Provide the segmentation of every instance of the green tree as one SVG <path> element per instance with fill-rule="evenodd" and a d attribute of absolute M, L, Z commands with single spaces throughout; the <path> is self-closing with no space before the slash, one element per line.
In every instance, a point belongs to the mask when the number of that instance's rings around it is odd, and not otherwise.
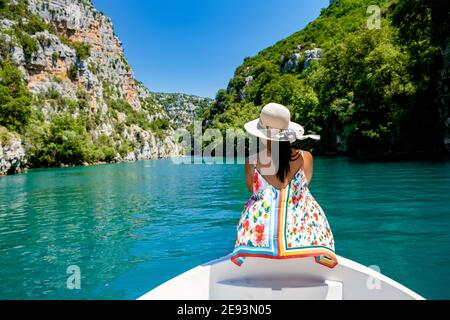
<path fill-rule="evenodd" d="M 0 125 L 4 126 L 11 130 L 15 131 L 22 132 L 24 128 L 29 122 L 32 113 L 31 104 L 31 97 L 22 78 L 22 74 L 13 63 L 8 60 L 0 62 Z"/>
<path fill-rule="evenodd" d="M 40 126 L 29 131 L 27 137 L 30 147 L 29 153 L 30 163 L 34 166 L 42 167 L 57 166 L 64 164 L 70 164 L 79 165 L 85 162 L 91 163 L 97 160 L 96 153 L 92 140 L 80 118 L 75 119 L 69 114 L 62 113 L 56 116 L 49 125 Z"/>
<path fill-rule="evenodd" d="M 420 149 L 430 151 L 445 149 L 444 142 L 445 130 L 450 136 L 450 129 L 445 127 L 445 121 L 450 115 L 449 107 L 450 101 L 449 95 L 450 71 L 449 67 L 450 57 L 447 52 L 450 45 L 450 2 L 442 0 L 399 0 L 393 8 L 392 15 L 392 23 L 398 30 L 398 41 L 405 46 L 411 58 L 408 62 L 408 69 L 414 84 L 417 89 L 409 111 L 402 117 L 403 126 L 410 129 L 403 131 L 404 140 L 409 142 L 413 141 Z M 414 131 L 410 128 L 414 123 Z"/>

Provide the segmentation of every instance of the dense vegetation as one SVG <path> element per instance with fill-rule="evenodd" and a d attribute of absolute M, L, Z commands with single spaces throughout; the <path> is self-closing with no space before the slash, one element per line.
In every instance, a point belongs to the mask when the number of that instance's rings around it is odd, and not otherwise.
<path fill-rule="evenodd" d="M 227 89 L 218 91 L 214 106 L 203 115 L 213 127 L 224 129 L 231 127 L 242 127 L 245 122 L 257 117 L 262 106 L 269 102 L 282 103 L 290 109 L 294 120 L 304 125 L 305 129 L 322 135 L 321 142 L 306 142 L 306 147 L 312 147 L 319 152 L 346 152 L 350 154 L 410 153 L 420 151 L 444 151 L 445 114 L 448 114 L 448 94 L 443 87 L 444 78 L 441 73 L 444 67 L 441 51 L 449 44 L 449 1 L 410 0 L 338 0 L 322 11 L 320 17 L 298 32 L 251 58 L 246 58 L 230 81 Z M 381 29 L 368 29 L 367 24 L 367 9 L 369 5 L 378 5 L 381 9 Z M 320 47 L 323 51 L 321 62 L 313 61 L 305 66 L 304 51 Z M 297 52 L 303 53 L 295 67 L 286 68 L 288 60 Z M 437 99 L 443 93 L 445 99 Z"/>
<path fill-rule="evenodd" d="M 0 61 L 0 125 L 14 131 L 20 131 L 27 126 L 30 120 L 32 111 L 31 110 L 31 97 L 26 88 L 21 74 L 15 66 L 8 60 Z"/>

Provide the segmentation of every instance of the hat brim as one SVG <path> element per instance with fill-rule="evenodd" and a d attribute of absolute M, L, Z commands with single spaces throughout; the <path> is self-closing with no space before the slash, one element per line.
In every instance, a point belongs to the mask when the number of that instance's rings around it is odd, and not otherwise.
<path fill-rule="evenodd" d="M 289 139 L 280 139 L 266 136 L 268 135 L 264 133 L 264 131 L 259 128 L 258 124 L 260 120 L 259 119 L 255 119 L 245 124 L 244 127 L 247 132 L 252 135 L 265 140 L 278 141 L 289 141 Z M 304 133 L 304 128 L 300 125 L 294 122 L 290 122 L 289 127 L 289 129 L 291 129 L 295 131 L 300 134 L 301 137 Z"/>

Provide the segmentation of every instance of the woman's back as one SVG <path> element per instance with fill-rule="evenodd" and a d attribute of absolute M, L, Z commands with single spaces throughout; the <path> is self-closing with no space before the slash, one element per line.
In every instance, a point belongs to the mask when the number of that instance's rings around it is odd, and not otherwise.
<path fill-rule="evenodd" d="M 257 156 L 255 162 L 247 161 L 246 166 L 246 177 L 251 179 L 245 179 L 248 181 L 247 186 L 250 192 L 253 193 L 253 183 L 252 179 L 254 175 L 254 169 L 256 169 L 266 181 L 276 188 L 280 190 L 285 188 L 302 167 L 305 172 L 309 182 L 312 176 L 312 157 L 310 153 L 305 151 L 293 149 L 291 151 L 291 158 L 289 162 L 289 169 L 283 182 L 276 176 L 277 168 L 270 156 L 267 155 L 267 152 L 260 152 Z"/>
<path fill-rule="evenodd" d="M 334 240 L 327 220 L 323 211 L 309 191 L 308 185 L 312 175 L 312 157 L 309 153 L 292 150 L 292 143 L 298 140 L 303 140 L 307 138 L 320 139 L 319 135 L 305 135 L 303 126 L 289 120 L 291 116 L 289 109 L 282 105 L 275 103 L 268 103 L 261 111 L 259 118 L 246 123 L 244 127 L 249 134 L 257 138 L 265 147 L 264 152 L 260 153 L 252 165 L 249 161 L 246 165 L 246 180 L 247 186 L 252 195 L 242 211 L 240 220 L 237 226 L 237 235 L 236 244 L 231 259 L 235 264 L 240 265 L 245 257 L 251 256 L 278 259 L 305 257 L 315 257 L 317 262 L 332 268 L 338 263 L 334 251 Z"/>
<path fill-rule="evenodd" d="M 237 233 L 236 246 L 232 256 L 232 261 L 238 265 L 243 262 L 243 258 L 248 256 L 272 258 L 282 258 L 315 257 L 317 262 L 332 268 L 338 263 L 334 251 L 334 242 L 332 233 L 327 220 L 323 211 L 309 191 L 308 182 L 312 175 L 312 157 L 305 152 L 294 151 L 290 165 L 283 182 L 274 174 L 268 159 L 258 158 L 253 164 L 249 162 L 246 166 L 246 182 L 253 195 L 245 206 L 237 227 Z M 261 171 L 266 171 L 273 174 L 263 175 Z"/>

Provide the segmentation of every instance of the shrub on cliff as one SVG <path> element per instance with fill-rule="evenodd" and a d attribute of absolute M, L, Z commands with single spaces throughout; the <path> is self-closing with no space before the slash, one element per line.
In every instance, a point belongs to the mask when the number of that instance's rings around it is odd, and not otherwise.
<path fill-rule="evenodd" d="M 78 59 L 82 60 L 86 60 L 90 55 L 90 45 L 82 42 L 72 42 L 71 45 L 75 50 L 77 55 Z"/>
<path fill-rule="evenodd" d="M 170 129 L 170 124 L 168 120 L 166 119 L 157 119 L 150 123 L 149 128 L 153 133 L 155 133 L 158 138 L 163 139 L 165 138 L 166 134 L 166 130 Z"/>
<path fill-rule="evenodd" d="M 37 32 L 45 31 L 46 30 L 52 33 L 56 33 L 54 27 L 48 24 L 39 16 L 30 12 L 28 8 L 26 0 L 18 0 L 14 2 L 6 0 L 0 0 L 0 18 L 3 18 L 15 21 L 17 23 L 16 27 L 22 31 L 29 34 L 34 34 Z"/>
<path fill-rule="evenodd" d="M 5 145 L 9 143 L 10 141 L 10 137 L 8 129 L 2 126 L 0 126 L 0 145 Z"/>
<path fill-rule="evenodd" d="M 21 132 L 28 123 L 32 113 L 30 103 L 31 105 L 31 96 L 28 91 L 20 72 L 14 64 L 7 60 L 0 62 L 0 125 L 4 126 L 11 130 Z"/>
<path fill-rule="evenodd" d="M 94 160 L 92 155 L 93 145 L 91 138 L 82 122 L 78 119 L 74 119 L 70 114 L 59 114 L 54 118 L 50 124 L 45 124 L 39 127 L 35 127 L 28 132 L 29 150 L 29 157 L 31 165 L 41 167 L 58 166 L 64 164 L 72 164 L 79 165 L 85 162 L 91 162 Z"/>
<path fill-rule="evenodd" d="M 31 37 L 26 33 L 22 31 L 18 28 L 15 28 L 15 36 L 19 42 L 23 50 L 25 58 L 29 62 L 32 56 L 32 55 L 38 51 L 39 47 L 38 41 L 34 38 Z"/>
<path fill-rule="evenodd" d="M 75 81 L 77 80 L 78 76 L 78 68 L 76 64 L 72 64 L 67 71 L 67 75 L 70 80 Z"/>

